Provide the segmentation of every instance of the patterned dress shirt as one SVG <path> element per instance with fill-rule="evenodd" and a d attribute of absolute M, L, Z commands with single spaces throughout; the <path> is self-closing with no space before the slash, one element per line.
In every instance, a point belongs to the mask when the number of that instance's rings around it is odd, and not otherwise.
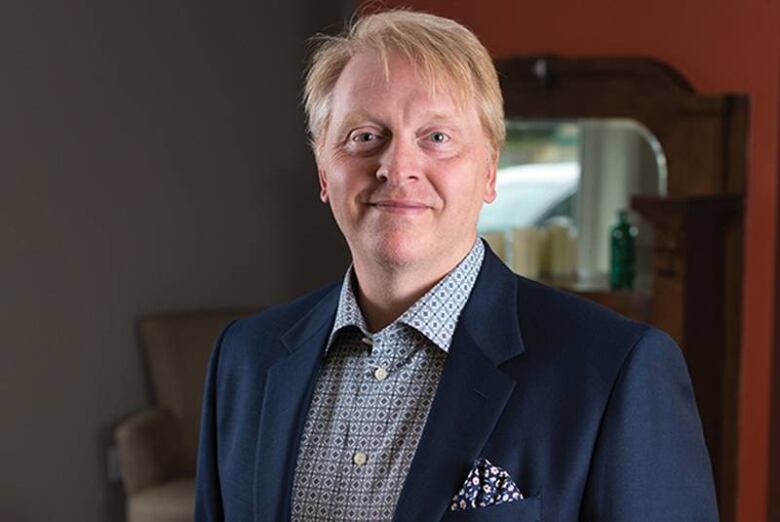
<path fill-rule="evenodd" d="M 458 318 L 470 294 L 484 258 L 484 247 L 481 240 L 477 240 L 468 255 L 446 276 L 395 321 L 377 333 L 371 334 L 355 297 L 352 270 L 348 271 L 343 284 L 335 320 L 304 427 L 296 466 L 292 498 L 292 521 L 297 522 L 346 521 L 383 521 L 391 519 L 429 412 L 439 382 Z"/>

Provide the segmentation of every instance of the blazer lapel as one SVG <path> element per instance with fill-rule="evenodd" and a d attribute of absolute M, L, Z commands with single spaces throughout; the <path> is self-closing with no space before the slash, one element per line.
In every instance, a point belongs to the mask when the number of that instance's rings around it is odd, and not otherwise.
<path fill-rule="evenodd" d="M 486 257 L 471 296 L 461 315 L 434 401 L 398 502 L 394 516 L 394 521 L 403 522 L 440 520 L 448 508 L 451 499 L 461 486 L 473 462 L 479 455 L 498 420 L 515 387 L 515 381 L 498 368 L 500 364 L 521 354 L 524 350 L 518 323 L 517 306 L 517 285 L 515 276 L 486 248 Z"/>
<path fill-rule="evenodd" d="M 310 401 L 314 382 L 318 372 L 324 347 L 331 330 L 338 300 L 339 287 L 332 291 L 306 316 L 281 337 L 288 354 L 268 369 L 259 425 L 255 466 L 255 521 L 289 519 L 290 497 L 301 432 Z"/>

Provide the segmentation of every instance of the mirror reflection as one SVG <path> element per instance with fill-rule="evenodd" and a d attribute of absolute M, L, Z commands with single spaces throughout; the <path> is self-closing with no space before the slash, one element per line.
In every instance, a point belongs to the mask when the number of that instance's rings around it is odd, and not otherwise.
<path fill-rule="evenodd" d="M 494 203 L 484 206 L 480 217 L 479 230 L 499 256 L 520 274 L 560 286 L 581 290 L 622 289 L 648 292 L 650 287 L 650 263 L 652 231 L 629 206 L 632 195 L 666 195 L 666 161 L 659 142 L 645 127 L 633 120 L 623 119 L 543 120 L 511 120 L 507 121 L 507 141 L 501 152 L 497 181 L 498 197 Z M 626 260 L 621 258 L 625 240 L 625 236 L 636 235 L 634 240 L 631 284 L 615 284 L 615 273 Z M 620 213 L 627 210 L 626 223 L 620 224 Z"/>

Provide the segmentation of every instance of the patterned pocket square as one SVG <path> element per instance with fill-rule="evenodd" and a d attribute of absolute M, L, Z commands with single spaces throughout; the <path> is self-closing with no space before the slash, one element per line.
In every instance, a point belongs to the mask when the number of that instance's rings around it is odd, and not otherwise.
<path fill-rule="evenodd" d="M 450 508 L 453 511 L 460 511 L 485 507 L 496 504 L 520 500 L 524 498 L 506 470 L 494 465 L 487 458 L 481 458 L 476 461 L 460 491 L 453 497 Z"/>

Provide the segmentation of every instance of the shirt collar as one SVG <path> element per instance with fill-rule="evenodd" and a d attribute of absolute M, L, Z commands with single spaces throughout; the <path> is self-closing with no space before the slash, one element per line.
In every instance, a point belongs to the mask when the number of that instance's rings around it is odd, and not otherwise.
<path fill-rule="evenodd" d="M 459 317 L 470 295 L 484 259 L 485 250 L 482 240 L 478 239 L 465 258 L 421 298 L 413 304 L 395 321 L 383 329 L 394 328 L 400 323 L 414 328 L 442 350 L 448 352 Z M 345 275 L 333 328 L 326 346 L 326 351 L 330 348 L 337 333 L 345 327 L 352 326 L 359 328 L 365 336 L 371 337 L 365 320 L 354 292 L 354 270 L 351 266 Z"/>

